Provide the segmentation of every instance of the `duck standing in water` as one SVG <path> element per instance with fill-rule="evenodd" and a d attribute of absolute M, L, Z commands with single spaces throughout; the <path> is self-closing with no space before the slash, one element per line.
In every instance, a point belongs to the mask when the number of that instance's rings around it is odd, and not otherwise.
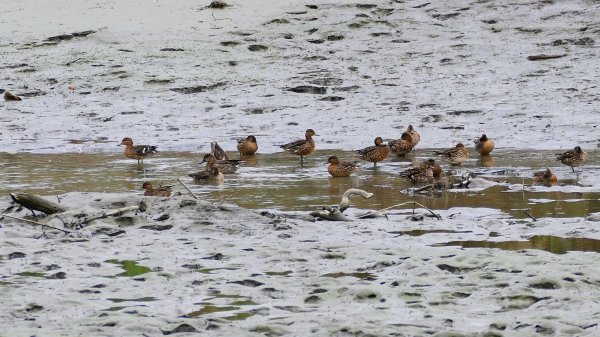
<path fill-rule="evenodd" d="M 539 183 L 550 185 L 553 185 L 557 183 L 557 178 L 549 168 L 548 168 L 544 171 L 538 171 L 533 173 L 533 178 L 534 182 Z"/>
<path fill-rule="evenodd" d="M 241 156 L 250 155 L 248 156 L 253 155 L 257 152 L 258 148 L 257 141 L 255 137 L 256 136 L 250 135 L 245 138 L 239 139 L 237 142 L 237 148 Z"/>
<path fill-rule="evenodd" d="M 284 150 L 293 154 L 300 155 L 301 163 L 303 163 L 303 156 L 307 155 L 313 152 L 315 148 L 315 143 L 311 136 L 317 136 L 313 129 L 307 129 L 305 132 L 305 139 L 298 140 L 279 146 Z"/>
<path fill-rule="evenodd" d="M 412 151 L 414 146 L 412 142 L 412 137 L 408 132 L 404 132 L 400 139 L 393 140 L 388 142 L 388 146 L 390 147 L 390 152 L 400 157 L 402 157 Z"/>
<path fill-rule="evenodd" d="M 234 173 L 238 170 L 241 162 L 240 160 L 216 160 L 215 156 L 211 154 L 206 154 L 200 164 L 206 163 L 205 171 L 211 171 L 215 167 L 217 167 L 221 173 L 225 174 L 229 174 Z"/>
<path fill-rule="evenodd" d="M 143 196 L 153 196 L 166 197 L 170 197 L 172 194 L 171 186 L 160 186 L 159 188 L 155 189 L 153 187 L 152 183 L 148 182 L 144 182 L 142 187 L 145 191 Z"/>
<path fill-rule="evenodd" d="M 153 155 L 159 151 L 156 150 L 157 146 L 143 145 L 133 145 L 133 140 L 128 137 L 122 139 L 122 142 L 117 146 L 125 145 L 124 154 L 127 158 L 136 159 L 138 162 L 138 164 L 143 163 L 143 159 L 148 156 Z"/>
<path fill-rule="evenodd" d="M 412 125 L 409 125 L 405 133 L 409 133 L 407 134 L 411 136 L 410 137 L 413 149 L 420 141 L 420 136 L 418 132 L 414 129 Z"/>
<path fill-rule="evenodd" d="M 478 138 L 474 141 L 476 151 L 481 155 L 489 155 L 493 150 L 495 145 L 493 140 L 488 138 L 486 134 L 482 134 L 482 136 Z"/>
<path fill-rule="evenodd" d="M 229 158 L 225 150 L 223 150 L 217 142 L 211 142 L 211 154 L 218 160 L 229 160 Z"/>
<path fill-rule="evenodd" d="M 356 162 L 345 162 L 347 161 L 340 162 L 337 156 L 331 156 L 327 159 L 329 164 L 328 169 L 329 174 L 333 177 L 347 177 L 360 165 Z"/>
<path fill-rule="evenodd" d="M 434 154 L 439 155 L 443 161 L 447 162 L 452 165 L 460 165 L 468 159 L 469 155 L 468 151 L 462 143 L 458 143 L 454 148 L 447 149 L 442 151 L 434 151 Z"/>
<path fill-rule="evenodd" d="M 390 152 L 390 148 L 387 144 L 383 144 L 383 139 L 380 137 L 376 137 L 374 141 L 375 146 L 371 146 L 355 151 L 359 154 L 359 158 L 368 161 L 373 162 L 375 167 L 378 162 L 384 160 L 388 156 Z"/>
<path fill-rule="evenodd" d="M 577 145 L 573 150 L 569 150 L 561 154 L 557 155 L 557 160 L 561 161 L 562 164 L 566 165 L 571 167 L 573 172 L 575 172 L 574 167 L 582 165 L 589 158 L 588 154 L 584 151 Z"/>

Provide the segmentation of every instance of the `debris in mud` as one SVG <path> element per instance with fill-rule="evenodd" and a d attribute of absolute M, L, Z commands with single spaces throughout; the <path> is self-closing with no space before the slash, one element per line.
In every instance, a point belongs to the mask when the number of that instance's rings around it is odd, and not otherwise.
<path fill-rule="evenodd" d="M 69 34 L 63 34 L 55 36 L 51 36 L 43 41 L 60 41 L 69 40 L 75 37 L 87 37 L 85 36 L 98 32 L 95 30 L 88 30 L 86 31 L 76 32 Z"/>
<path fill-rule="evenodd" d="M 223 9 L 227 7 L 232 6 L 221 0 L 214 0 L 216 1 L 212 1 L 208 6 L 202 8 L 204 9 L 208 8 L 215 9 Z"/>
<path fill-rule="evenodd" d="M 468 115 L 475 114 L 479 114 L 483 112 L 482 110 L 453 110 L 446 113 L 449 115 L 456 116 L 457 116 L 465 114 L 470 114 Z"/>
<path fill-rule="evenodd" d="M 25 253 L 19 252 L 13 252 L 9 254 L 8 255 L 8 259 L 10 260 L 12 259 L 23 258 L 27 255 Z"/>
<path fill-rule="evenodd" d="M 44 91 L 40 90 L 34 90 L 36 91 L 25 92 L 20 94 L 20 97 L 27 97 L 27 98 L 31 97 L 42 96 L 48 94 Z"/>
<path fill-rule="evenodd" d="M 224 41 L 220 42 L 220 45 L 227 47 L 236 46 L 240 44 L 240 42 L 234 41 Z"/>
<path fill-rule="evenodd" d="M 42 212 L 49 215 L 50 214 L 61 213 L 67 210 L 61 205 L 51 202 L 36 195 L 24 193 L 9 193 L 12 200 L 17 203 L 32 211 L 35 210 Z"/>
<path fill-rule="evenodd" d="M 29 66 L 28 64 L 24 63 L 18 63 L 20 64 L 8 65 L 4 66 L 0 66 L 0 69 L 13 69 L 25 67 Z"/>
<path fill-rule="evenodd" d="M 274 24 L 288 24 L 290 23 L 289 20 L 285 19 L 274 19 L 265 23 L 265 25 Z"/>
<path fill-rule="evenodd" d="M 85 31 L 76 32 L 69 34 L 63 34 L 49 37 L 45 39 L 40 42 L 34 43 L 28 43 L 23 46 L 25 48 L 40 47 L 47 46 L 51 46 L 59 44 L 60 42 L 70 40 L 77 37 L 85 37 L 89 35 L 97 32 L 97 30 L 89 30 Z"/>
<path fill-rule="evenodd" d="M 178 326 L 172 330 L 162 330 L 160 331 L 164 334 L 162 335 L 167 335 L 181 333 L 198 333 L 198 330 L 192 326 L 184 323 Z"/>
<path fill-rule="evenodd" d="M 536 61 L 554 59 L 561 58 L 567 56 L 567 54 L 554 55 L 540 54 L 538 55 L 532 55 L 527 57 L 528 60 L 531 61 Z"/>
<path fill-rule="evenodd" d="M 167 84 L 172 83 L 175 81 L 171 79 L 151 79 L 144 82 L 146 84 L 152 84 L 150 85 L 156 84 L 160 85 L 163 84 Z"/>
<path fill-rule="evenodd" d="M 211 90 L 215 89 L 219 87 L 223 86 L 228 82 L 217 82 L 217 83 L 209 85 L 202 85 L 191 87 L 187 87 L 173 88 L 169 90 L 174 91 L 183 94 L 189 94 L 205 92 Z"/>
<path fill-rule="evenodd" d="M 325 94 L 327 91 L 327 89 L 323 87 L 310 86 L 302 85 L 304 86 L 299 86 L 287 89 L 289 91 L 291 91 L 297 93 L 321 94 Z"/>
<path fill-rule="evenodd" d="M 265 51 L 269 48 L 268 47 L 263 45 L 259 45 L 253 44 L 248 46 L 248 50 L 255 52 L 258 51 Z"/>
<path fill-rule="evenodd" d="M 346 37 L 342 35 L 329 35 L 328 37 L 327 35 L 327 40 L 330 41 L 337 41 L 342 40 Z"/>
<path fill-rule="evenodd" d="M 586 46 L 591 46 L 595 44 L 595 40 L 589 37 L 583 37 L 585 38 L 577 39 L 578 40 L 572 39 L 561 39 L 555 40 L 550 43 L 553 46 L 569 45 L 569 44 L 573 45 Z"/>
<path fill-rule="evenodd" d="M 307 42 L 315 44 L 321 44 L 325 42 L 323 39 L 310 39 L 308 40 L 307 41 Z"/>
<path fill-rule="evenodd" d="M 160 51 L 164 51 L 179 52 L 184 51 L 184 49 L 180 48 L 164 48 L 160 49 Z"/>
<path fill-rule="evenodd" d="M 341 101 L 345 99 L 344 97 L 336 96 L 328 96 L 320 99 L 320 101 L 327 101 L 334 102 Z"/>
<path fill-rule="evenodd" d="M 4 99 L 7 101 L 21 101 L 22 99 L 20 97 L 13 94 L 8 91 L 7 90 L 4 94 Z"/>
<path fill-rule="evenodd" d="M 439 20 L 444 21 L 449 19 L 460 15 L 460 13 L 450 13 L 446 14 L 433 14 L 432 17 Z"/>

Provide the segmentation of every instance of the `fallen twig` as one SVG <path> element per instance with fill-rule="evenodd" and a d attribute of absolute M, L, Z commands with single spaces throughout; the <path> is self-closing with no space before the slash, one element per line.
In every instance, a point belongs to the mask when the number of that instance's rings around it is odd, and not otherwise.
<path fill-rule="evenodd" d="M 537 219 L 530 214 L 527 210 L 524 210 L 524 213 L 534 221 L 537 221 Z"/>
<path fill-rule="evenodd" d="M 198 197 L 185 185 L 187 184 L 184 184 L 178 177 L 177 180 L 191 195 L 194 199 L 198 199 Z"/>
<path fill-rule="evenodd" d="M 140 205 L 136 206 L 131 206 L 117 209 L 107 212 L 101 214 L 90 218 L 85 218 L 79 225 L 82 229 L 84 226 L 82 225 L 92 222 L 92 221 L 104 218 L 111 216 L 116 216 L 129 211 L 135 211 L 139 210 L 141 211 L 145 211 L 146 205 L 145 207 L 145 203 L 140 202 Z"/>
<path fill-rule="evenodd" d="M 412 203 L 413 205 L 413 214 L 415 209 L 415 205 L 419 205 L 420 207 L 424 208 L 430 212 L 433 216 L 439 220 L 442 220 L 441 216 L 435 213 L 429 208 L 415 201 L 408 201 L 406 202 L 405 202 L 388 207 L 372 212 L 371 212 L 358 216 L 358 218 L 364 218 L 373 216 L 384 211 L 408 204 Z"/>
<path fill-rule="evenodd" d="M 0 217 L 0 218 L 6 216 L 6 217 L 37 225 L 48 227 L 54 229 L 61 231 L 65 233 L 72 233 L 72 231 L 71 230 L 55 227 L 54 226 L 38 222 L 22 218 L 16 217 L 6 214 L 2 214 Z"/>

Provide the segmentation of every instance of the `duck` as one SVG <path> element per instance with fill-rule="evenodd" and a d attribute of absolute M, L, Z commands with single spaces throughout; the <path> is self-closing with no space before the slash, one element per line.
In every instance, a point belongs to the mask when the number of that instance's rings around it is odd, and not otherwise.
<path fill-rule="evenodd" d="M 393 140 L 388 142 L 388 146 L 390 147 L 390 152 L 400 157 L 404 156 L 413 150 L 414 145 L 412 143 L 412 138 L 409 132 L 404 132 L 400 139 Z"/>
<path fill-rule="evenodd" d="M 429 160 L 423 161 L 420 165 L 420 167 L 424 167 L 422 166 L 427 165 L 431 168 L 433 176 L 436 179 L 440 178 L 443 172 L 443 171 L 440 165 L 433 159 L 427 159 Z"/>
<path fill-rule="evenodd" d="M 340 162 L 337 156 L 333 155 L 328 158 L 328 164 L 329 162 L 328 170 L 329 174 L 333 177 L 347 177 L 359 166 L 359 162 L 345 162 L 347 161 Z"/>
<path fill-rule="evenodd" d="M 196 181 L 209 181 L 218 182 L 220 183 L 224 181 L 224 177 L 223 173 L 221 173 L 217 167 L 214 167 L 209 170 L 193 173 L 188 174 L 188 176 L 192 177 Z"/>
<path fill-rule="evenodd" d="M 420 136 L 418 132 L 416 131 L 412 125 L 408 125 L 407 130 L 405 132 L 409 134 L 411 138 L 412 145 L 413 149 L 420 141 Z"/>
<path fill-rule="evenodd" d="M 152 155 L 158 152 L 157 150 L 157 146 L 143 145 L 133 145 L 133 141 L 130 137 L 126 137 L 122 139 L 122 142 L 117 146 L 125 145 L 124 154 L 127 158 L 137 159 L 138 163 L 143 163 L 144 158 L 148 156 Z"/>
<path fill-rule="evenodd" d="M 202 160 L 199 164 L 206 163 L 205 171 L 211 171 L 215 167 L 217 167 L 221 173 L 225 174 L 229 174 L 234 173 L 238 170 L 241 162 L 240 160 L 216 160 L 215 156 L 211 154 L 205 154 Z"/>
<path fill-rule="evenodd" d="M 145 190 L 144 195 L 145 196 L 153 196 L 166 197 L 170 197 L 172 194 L 171 186 L 162 186 L 158 187 L 160 188 L 154 189 L 152 183 L 148 182 L 144 182 L 141 188 Z"/>
<path fill-rule="evenodd" d="M 253 155 L 257 152 L 258 148 L 257 141 L 255 137 L 256 136 L 250 135 L 245 138 L 239 139 L 237 142 L 237 148 L 241 156 L 250 155 L 248 156 Z"/>
<path fill-rule="evenodd" d="M 478 138 L 474 141 L 476 151 L 481 155 L 489 155 L 493 150 L 495 145 L 493 140 L 487 137 L 486 134 L 482 134 L 482 136 Z"/>
<path fill-rule="evenodd" d="M 573 172 L 575 172 L 574 167 L 582 165 L 586 161 L 587 161 L 589 157 L 587 153 L 580 148 L 580 146 L 577 146 L 573 149 L 557 155 L 557 160 L 561 161 L 562 165 L 563 164 L 571 167 Z"/>
<path fill-rule="evenodd" d="M 284 150 L 293 154 L 300 155 L 301 163 L 303 162 L 303 156 L 307 155 L 313 152 L 315 148 L 315 143 L 312 137 L 317 135 L 312 128 L 305 131 L 305 139 L 298 140 L 279 146 Z"/>
<path fill-rule="evenodd" d="M 378 162 L 384 160 L 388 156 L 390 152 L 390 148 L 387 144 L 383 144 L 383 139 L 380 137 L 376 137 L 374 141 L 375 146 L 371 146 L 355 151 L 359 154 L 359 158 L 368 161 L 373 162 L 375 167 Z"/>
<path fill-rule="evenodd" d="M 220 146 L 217 142 L 211 142 L 211 154 L 218 160 L 229 160 L 229 158 L 227 154 Z"/>
<path fill-rule="evenodd" d="M 545 169 L 547 170 L 542 171 L 538 171 L 533 173 L 533 178 L 534 182 L 552 185 L 556 183 L 557 183 L 557 178 L 549 168 Z"/>
<path fill-rule="evenodd" d="M 469 158 L 469 152 L 462 143 L 458 143 L 455 147 L 451 148 L 441 151 L 434 151 L 434 154 L 439 155 L 443 161 L 447 162 L 452 165 L 460 165 Z"/>
<path fill-rule="evenodd" d="M 429 162 L 423 162 L 417 167 L 410 168 L 404 171 L 400 172 L 400 176 L 409 182 L 415 184 L 422 184 L 433 183 L 435 179 L 434 179 L 432 167 L 430 166 Z"/>

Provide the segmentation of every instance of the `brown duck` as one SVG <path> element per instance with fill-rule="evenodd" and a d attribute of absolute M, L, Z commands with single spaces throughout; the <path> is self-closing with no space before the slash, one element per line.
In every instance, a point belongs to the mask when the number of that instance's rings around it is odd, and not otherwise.
<path fill-rule="evenodd" d="M 347 161 L 340 162 L 337 156 L 331 156 L 327 159 L 329 164 L 328 169 L 329 174 L 334 177 L 347 177 L 359 166 L 358 162 L 345 162 Z"/>
<path fill-rule="evenodd" d="M 561 154 L 557 155 L 557 160 L 561 161 L 563 164 L 571 167 L 574 173 L 574 167 L 582 165 L 589 158 L 588 154 L 584 151 L 577 145 L 573 150 L 569 150 Z"/>
<path fill-rule="evenodd" d="M 239 139 L 237 142 L 237 148 L 241 156 L 249 155 L 253 155 L 257 152 L 258 148 L 257 141 L 255 137 L 256 136 L 250 135 L 245 138 Z"/>
<path fill-rule="evenodd" d="M 160 186 L 159 188 L 155 189 L 153 187 L 152 183 L 148 182 L 144 182 L 142 187 L 145 191 L 143 196 L 153 196 L 166 197 L 170 197 L 172 194 L 171 186 Z"/>
<path fill-rule="evenodd" d="M 359 155 L 360 159 L 368 161 L 373 162 L 376 167 L 377 162 L 384 160 L 390 153 L 390 148 L 387 144 L 383 144 L 383 140 L 380 136 L 374 139 L 375 146 L 370 146 L 356 151 Z"/>
<path fill-rule="evenodd" d="M 412 150 L 414 146 L 412 142 L 412 138 L 408 132 L 404 132 L 400 139 L 393 140 L 388 142 L 388 145 L 390 148 L 391 153 L 401 157 L 406 155 Z"/>
<path fill-rule="evenodd" d="M 468 151 L 462 143 L 458 143 L 454 148 L 447 149 L 442 151 L 434 151 L 434 154 L 439 155 L 443 161 L 450 163 L 452 165 L 459 165 L 468 159 L 469 155 Z"/>
<path fill-rule="evenodd" d="M 405 132 L 409 134 L 411 138 L 412 145 L 413 149 L 420 141 L 420 136 L 418 132 L 414 129 L 412 125 L 409 125 L 406 131 Z"/>
<path fill-rule="evenodd" d="M 208 171 L 203 171 L 195 173 L 191 173 L 187 175 L 193 178 L 195 179 L 193 180 L 200 181 L 204 181 L 223 182 L 224 180 L 224 176 L 219 170 L 217 167 L 214 167 Z"/>
<path fill-rule="evenodd" d="M 315 148 L 315 143 L 311 136 L 317 136 L 313 129 L 307 129 L 305 132 L 305 139 L 298 140 L 279 146 L 284 150 L 293 154 L 300 155 L 301 163 L 303 162 L 303 156 L 307 155 L 313 152 Z"/>
<path fill-rule="evenodd" d="M 414 184 L 420 184 L 433 183 L 435 179 L 434 178 L 432 169 L 429 162 L 423 162 L 417 167 L 410 168 L 400 173 L 400 177 L 401 177 L 410 182 Z"/>
<path fill-rule="evenodd" d="M 478 138 L 474 141 L 476 151 L 481 155 L 489 155 L 493 150 L 495 145 L 493 140 L 488 138 L 486 134 L 482 134 L 482 136 Z"/>
<path fill-rule="evenodd" d="M 211 154 L 205 154 L 202 160 L 199 164 L 206 163 L 205 171 L 212 171 L 213 167 L 217 167 L 221 173 L 225 174 L 229 174 L 234 173 L 238 170 L 241 162 L 240 160 L 216 160 L 215 156 Z"/>
<path fill-rule="evenodd" d="M 533 178 L 534 182 L 539 183 L 551 185 L 557 183 L 557 178 L 549 168 L 545 169 L 547 170 L 542 171 L 538 171 L 533 173 Z"/>
<path fill-rule="evenodd" d="M 443 171 L 440 165 L 433 159 L 429 159 L 425 161 L 423 161 L 420 165 L 420 167 L 424 167 L 424 165 L 428 165 L 431 168 L 433 176 L 436 179 L 440 178 L 443 172 Z"/>
<path fill-rule="evenodd" d="M 211 142 L 211 154 L 218 160 L 228 160 L 229 158 L 225 150 L 223 150 L 217 142 Z"/>
<path fill-rule="evenodd" d="M 153 155 L 159 151 L 156 150 L 157 146 L 143 145 L 133 145 L 133 141 L 130 137 L 125 137 L 119 145 L 125 145 L 124 154 L 127 158 L 136 159 L 139 163 L 143 163 L 143 159 L 148 156 Z"/>

